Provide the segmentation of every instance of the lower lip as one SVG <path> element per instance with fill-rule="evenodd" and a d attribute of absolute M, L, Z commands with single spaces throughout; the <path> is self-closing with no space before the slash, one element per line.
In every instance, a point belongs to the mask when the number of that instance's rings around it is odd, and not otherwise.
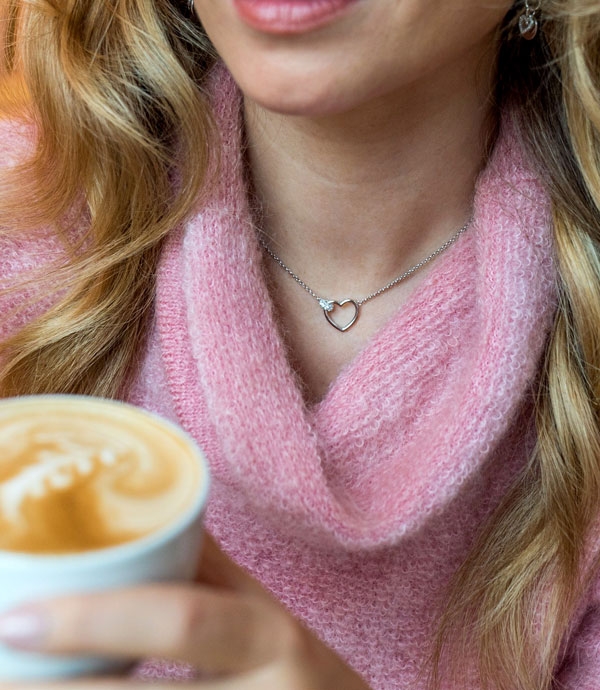
<path fill-rule="evenodd" d="M 279 34 L 287 34 L 300 33 L 321 27 L 337 18 L 358 1 L 356 0 L 233 0 L 233 4 L 242 20 L 253 28 L 266 33 Z"/>

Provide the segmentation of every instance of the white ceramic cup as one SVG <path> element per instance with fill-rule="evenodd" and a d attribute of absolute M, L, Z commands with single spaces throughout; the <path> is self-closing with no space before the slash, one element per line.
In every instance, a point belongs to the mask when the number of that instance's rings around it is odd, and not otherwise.
<path fill-rule="evenodd" d="M 201 480 L 198 484 L 198 491 L 191 505 L 171 522 L 148 536 L 116 546 L 62 555 L 31 554 L 0 550 L 0 613 L 29 602 L 60 595 L 118 588 L 153 582 L 185 581 L 193 579 L 197 571 L 202 539 L 202 520 L 209 489 L 209 472 L 204 456 L 191 438 L 176 426 L 154 415 L 122 403 L 78 396 L 35 396 L 36 400 L 52 406 L 62 400 L 76 401 L 78 405 L 108 406 L 151 418 L 152 424 L 183 440 L 199 464 Z M 109 672 L 124 667 L 124 661 L 102 658 L 55 656 L 18 651 L 0 644 L 0 681 L 52 679 Z M 6 405 L 17 404 L 32 398 L 9 399 L 0 401 L 0 414 Z"/>

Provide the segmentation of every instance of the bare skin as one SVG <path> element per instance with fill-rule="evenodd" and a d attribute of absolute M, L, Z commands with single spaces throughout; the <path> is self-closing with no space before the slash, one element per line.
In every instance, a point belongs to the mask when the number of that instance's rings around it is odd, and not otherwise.
<path fill-rule="evenodd" d="M 318 294 L 331 298 L 362 298 L 378 289 L 434 251 L 470 218 L 474 182 L 483 162 L 488 85 L 464 82 L 465 64 L 461 59 L 451 74 L 446 70 L 438 75 L 439 83 L 428 82 L 422 92 L 423 108 L 415 109 L 414 98 L 407 105 L 405 93 L 371 103 L 367 112 L 355 112 L 341 123 L 332 123 L 330 118 L 289 117 L 266 111 L 253 101 L 246 100 L 246 122 L 253 183 L 265 213 L 258 223 L 270 247 Z M 315 300 L 270 259 L 265 264 L 290 357 L 302 383 L 307 403 L 320 401 L 335 378 L 402 304 L 426 275 L 427 268 L 360 308 L 360 320 L 343 334 L 329 325 Z M 467 59 L 480 64 L 487 57 L 475 54 Z M 439 98 L 443 87 L 445 99 Z"/>
<path fill-rule="evenodd" d="M 196 6 L 205 27 L 245 93 L 245 111 L 251 175 L 263 216 L 258 223 L 272 249 L 318 294 L 331 298 L 363 298 L 421 260 L 446 241 L 470 216 L 474 183 L 484 161 L 485 145 L 491 123 L 490 94 L 493 88 L 497 25 L 511 3 L 495 0 L 478 5 L 464 0 L 395 0 L 391 2 L 363 1 L 354 14 L 312 36 L 277 37 L 262 35 L 236 23 L 225 4 L 210 0 L 197 0 Z M 270 259 L 265 264 L 289 354 L 310 404 L 323 399 L 330 384 L 424 279 L 424 271 L 363 307 L 358 322 L 343 335 L 327 324 L 317 303 Z"/>
<path fill-rule="evenodd" d="M 489 132 L 489 94 L 493 85 L 497 28 L 511 3 L 499 0 L 358 0 L 351 11 L 328 26 L 299 35 L 267 35 L 245 25 L 236 14 L 232 0 L 196 0 L 196 13 L 244 93 L 250 172 L 256 196 L 263 208 L 262 229 L 273 249 L 316 291 L 331 298 L 363 297 L 422 259 L 452 235 L 470 215 L 475 178 L 485 162 L 483 144 Z M 27 645 L 51 652 L 113 653 L 130 658 L 164 656 L 190 662 L 207 672 L 219 671 L 220 679 L 191 682 L 191 690 L 369 690 L 364 680 L 247 576 L 211 545 L 205 552 L 197 585 L 144 588 L 47 602 L 28 610 L 45 621 L 45 632 Z M 317 304 L 271 260 L 264 262 L 292 361 L 304 386 L 308 403 L 323 399 L 330 384 L 417 287 L 423 272 L 365 306 L 358 323 L 343 335 L 327 324 Z M 138 686 L 127 678 L 35 684 L 38 690 L 135 690 Z M 23 690 L 24 684 L 0 684 L 0 690 Z M 177 687 L 165 682 L 154 687 L 165 690 Z"/>
<path fill-rule="evenodd" d="M 42 622 L 41 634 L 16 646 L 29 650 L 39 649 L 48 653 L 97 654 L 126 659 L 153 658 L 175 659 L 194 665 L 206 676 L 204 680 L 184 685 L 189 690 L 274 690 L 370 690 L 364 681 L 347 667 L 337 656 L 300 624 L 256 582 L 225 556 L 211 539 L 207 538 L 196 584 L 192 586 L 170 585 L 154 585 L 84 596 L 72 596 L 32 605 L 19 610 L 22 616 L 36 616 Z M 0 690 L 146 690 L 149 683 L 117 678 L 103 678 L 50 682 L 16 683 L 0 682 Z M 174 690 L 182 686 L 166 682 L 151 685 L 154 690 Z"/>

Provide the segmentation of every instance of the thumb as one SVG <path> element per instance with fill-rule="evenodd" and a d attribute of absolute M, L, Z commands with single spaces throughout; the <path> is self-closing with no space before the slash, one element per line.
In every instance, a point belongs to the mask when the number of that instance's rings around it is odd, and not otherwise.
<path fill-rule="evenodd" d="M 212 586 L 251 594 L 268 598 L 274 600 L 271 594 L 256 580 L 224 553 L 210 534 L 206 533 L 196 578 L 198 582 Z"/>

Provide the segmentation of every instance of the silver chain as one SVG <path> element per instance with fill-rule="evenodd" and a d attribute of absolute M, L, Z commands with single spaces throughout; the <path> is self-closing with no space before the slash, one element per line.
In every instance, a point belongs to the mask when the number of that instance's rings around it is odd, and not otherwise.
<path fill-rule="evenodd" d="M 277 256 L 263 238 L 259 236 L 259 242 L 268 255 L 312 297 L 317 301 L 325 313 L 327 321 L 338 330 L 343 332 L 347 330 L 354 324 L 358 317 L 360 307 L 367 302 L 375 298 L 399 284 L 442 253 L 452 245 L 471 225 L 472 219 L 470 219 L 445 242 L 433 252 L 425 258 L 376 291 L 359 300 L 353 299 L 347 299 L 339 301 L 321 297 L 309 286 Z M 352 303 L 355 308 L 354 316 L 345 326 L 341 326 L 331 318 L 330 314 L 336 306 L 340 307 L 347 303 Z"/>

